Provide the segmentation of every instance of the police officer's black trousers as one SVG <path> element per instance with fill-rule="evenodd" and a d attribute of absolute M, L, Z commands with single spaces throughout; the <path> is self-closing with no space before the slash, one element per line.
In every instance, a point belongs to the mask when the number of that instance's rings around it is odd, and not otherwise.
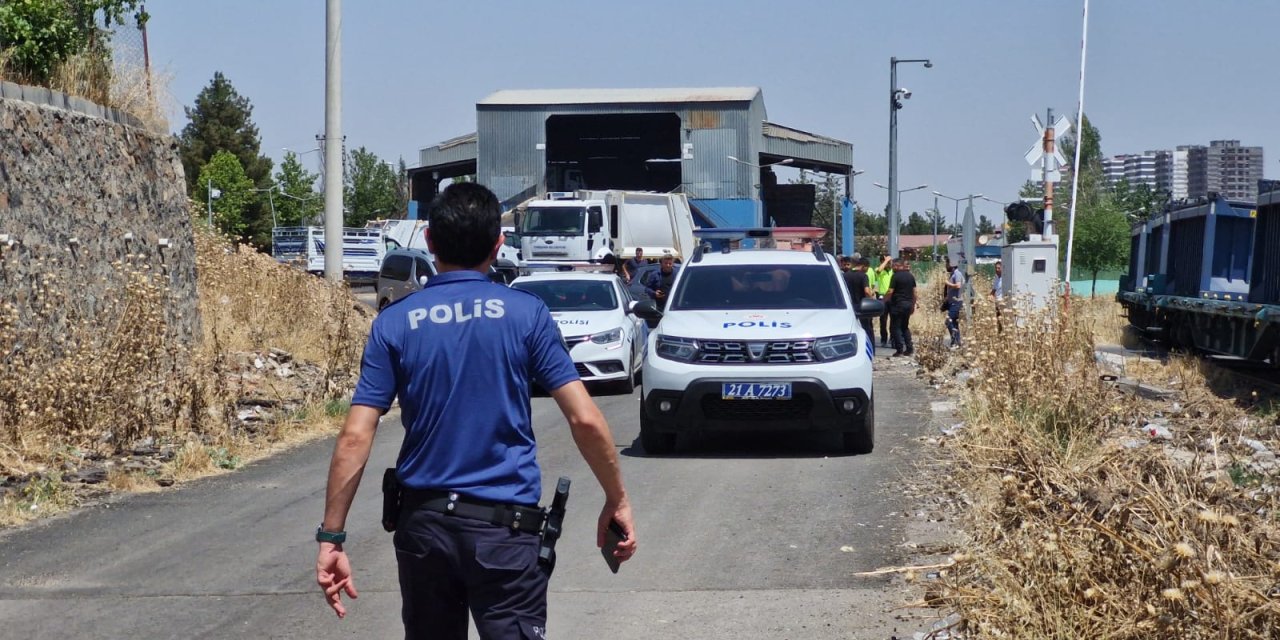
<path fill-rule="evenodd" d="M 448 640 L 466 640 L 468 631 L 467 614 L 472 613 L 479 635 L 486 640 L 526 639 L 541 640 L 545 638 L 548 574 L 538 561 L 539 538 L 537 534 L 515 531 L 480 521 L 442 514 L 418 508 L 402 512 L 394 538 L 402 599 L 402 616 L 407 640 L 443 639 Z"/>
<path fill-rule="evenodd" d="M 909 355 L 914 353 L 913 339 L 909 324 L 913 309 L 909 308 L 904 309 L 894 309 L 891 314 L 890 330 L 892 335 L 892 343 L 896 352 Z"/>

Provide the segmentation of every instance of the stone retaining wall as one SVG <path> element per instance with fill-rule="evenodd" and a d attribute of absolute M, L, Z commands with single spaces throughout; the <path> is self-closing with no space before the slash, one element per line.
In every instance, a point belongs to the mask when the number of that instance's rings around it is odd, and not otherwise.
<path fill-rule="evenodd" d="M 15 303 L 19 310 L 19 325 L 48 321 L 33 309 L 33 294 L 43 276 L 53 275 L 57 281 L 76 283 L 75 289 L 64 294 L 70 317 L 95 318 L 111 311 L 102 307 L 112 287 L 122 286 L 123 263 L 144 264 L 168 281 L 170 299 L 167 304 L 169 325 L 177 338 L 189 343 L 199 336 L 195 257 L 184 175 L 175 138 L 146 131 L 133 116 L 54 91 L 2 82 L 0 90 L 0 303 Z"/>

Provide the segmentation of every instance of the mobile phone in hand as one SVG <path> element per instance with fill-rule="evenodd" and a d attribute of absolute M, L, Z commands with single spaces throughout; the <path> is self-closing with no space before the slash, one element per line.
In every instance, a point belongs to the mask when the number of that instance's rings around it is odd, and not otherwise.
<path fill-rule="evenodd" d="M 607 528 L 605 536 L 605 542 L 601 550 L 603 556 L 612 573 L 616 574 L 621 564 L 621 560 L 615 557 L 614 553 L 619 543 L 627 539 L 627 537 L 621 526 L 615 521 L 611 520 Z"/>

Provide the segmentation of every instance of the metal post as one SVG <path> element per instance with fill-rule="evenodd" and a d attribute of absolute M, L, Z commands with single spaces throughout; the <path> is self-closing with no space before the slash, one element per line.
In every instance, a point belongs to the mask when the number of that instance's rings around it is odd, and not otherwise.
<path fill-rule="evenodd" d="M 965 297 L 966 317 L 970 322 L 972 318 L 972 290 L 971 279 L 976 270 L 976 228 L 972 203 L 974 195 L 969 195 L 964 219 L 963 234 L 964 256 L 963 263 L 959 266 L 964 272 L 966 282 Z"/>
<path fill-rule="evenodd" d="M 149 101 L 154 102 L 154 97 L 150 69 L 148 36 L 147 31 L 146 22 L 143 22 L 140 26 L 142 45 L 144 60 L 144 72 L 146 79 L 147 93 Z M 145 4 L 141 4 L 139 8 L 138 16 L 146 15 Z"/>
<path fill-rule="evenodd" d="M 273 194 L 274 189 L 275 191 L 275 185 L 273 185 L 267 189 L 268 195 L 269 203 L 273 221 L 273 231 L 278 225 L 276 211 L 274 207 Z"/>
<path fill-rule="evenodd" d="M 208 223 L 211 229 L 213 228 L 211 203 L 212 195 L 212 183 L 210 178 L 207 185 L 207 203 L 208 219 Z"/>
<path fill-rule="evenodd" d="M 331 282 L 340 282 L 343 277 L 342 254 L 343 200 L 342 153 L 331 153 L 326 148 L 324 189 L 325 203 L 324 227 L 325 249 L 325 278 Z M 340 0 L 326 0 L 325 101 L 325 142 L 334 141 L 340 144 L 343 139 L 341 128 L 341 29 Z"/>
<path fill-rule="evenodd" d="M 886 206 L 887 240 L 887 249 L 889 256 L 896 259 L 898 255 L 899 241 L 899 230 L 897 222 L 897 112 L 895 93 L 897 91 L 896 74 L 897 57 L 891 57 L 890 91 L 889 166 L 887 193 L 888 202 Z"/>
<path fill-rule="evenodd" d="M 854 180 L 859 172 L 851 170 L 846 176 L 845 185 L 845 202 L 843 207 L 845 215 L 844 221 L 845 225 L 842 234 L 842 254 L 851 256 L 854 251 L 854 233 L 856 226 L 856 207 L 854 197 Z"/>
<path fill-rule="evenodd" d="M 1053 187 L 1054 183 L 1050 181 L 1048 168 L 1050 163 L 1047 159 L 1052 158 L 1054 150 L 1054 128 L 1053 111 L 1050 107 L 1047 112 L 1047 118 L 1043 142 L 1043 149 L 1046 161 L 1042 162 L 1042 170 L 1044 190 L 1044 218 L 1043 237 L 1046 241 L 1054 235 L 1052 219 L 1053 205 Z"/>
<path fill-rule="evenodd" d="M 830 190 L 831 194 L 832 227 L 831 248 L 832 253 L 839 255 L 838 246 L 838 224 L 840 216 L 840 211 L 838 207 L 838 199 L 834 190 L 834 184 Z M 845 188 L 847 193 L 847 178 L 846 176 Z"/>
<path fill-rule="evenodd" d="M 938 233 L 937 228 L 937 221 L 940 216 L 938 205 L 938 196 L 935 195 L 934 202 L 933 212 L 932 216 L 933 220 L 933 246 L 931 260 L 936 263 L 938 256 L 938 248 L 937 237 Z"/>
<path fill-rule="evenodd" d="M 1082 19 L 1082 39 L 1080 73 L 1079 91 L 1077 115 L 1077 142 L 1074 155 L 1072 178 L 1072 197 L 1068 219 L 1068 234 L 1066 254 L 1066 294 L 1071 294 L 1070 285 L 1072 274 L 1073 244 L 1075 227 L 1076 204 L 1078 195 L 1080 162 L 1083 139 L 1083 112 L 1087 45 L 1089 0 L 1085 0 Z"/>

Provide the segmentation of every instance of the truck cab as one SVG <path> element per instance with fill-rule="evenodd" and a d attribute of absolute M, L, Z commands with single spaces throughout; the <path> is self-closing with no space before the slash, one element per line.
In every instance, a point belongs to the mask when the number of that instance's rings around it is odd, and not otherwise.
<path fill-rule="evenodd" d="M 608 264 L 635 256 L 636 249 L 643 249 L 646 256 L 657 257 L 671 255 L 682 259 L 691 254 L 695 245 L 692 214 L 686 196 L 679 194 L 610 190 L 606 191 L 582 191 L 573 192 L 552 192 L 541 198 L 528 201 L 516 208 L 514 219 L 523 265 L 545 263 Z"/>

